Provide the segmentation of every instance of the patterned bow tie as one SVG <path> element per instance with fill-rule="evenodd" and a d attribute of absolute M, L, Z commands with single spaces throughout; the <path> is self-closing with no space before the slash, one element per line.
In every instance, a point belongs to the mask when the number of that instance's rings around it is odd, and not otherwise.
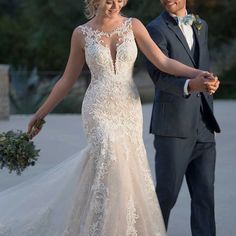
<path fill-rule="evenodd" d="M 181 24 L 192 26 L 193 22 L 195 19 L 194 15 L 193 14 L 189 14 L 183 17 L 176 16 L 178 17 L 176 17 L 177 19 L 178 24 L 182 25 Z"/>

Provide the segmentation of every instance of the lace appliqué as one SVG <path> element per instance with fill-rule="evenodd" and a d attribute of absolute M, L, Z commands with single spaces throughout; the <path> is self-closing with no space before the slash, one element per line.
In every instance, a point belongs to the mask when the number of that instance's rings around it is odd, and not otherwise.
<path fill-rule="evenodd" d="M 85 40 L 85 58 L 91 73 L 91 82 L 86 92 L 82 106 L 82 118 L 85 132 L 88 142 L 86 154 L 78 157 L 83 159 L 81 170 L 75 173 L 65 170 L 71 179 L 75 181 L 69 197 L 63 195 L 55 196 L 58 201 L 48 202 L 47 207 L 38 210 L 37 206 L 30 211 L 23 214 L 20 220 L 15 214 L 12 219 L 3 219 L 0 229 L 0 236 L 14 236 L 18 234 L 22 236 L 107 236 L 115 235 L 140 236 L 144 234 L 151 236 L 166 236 L 162 218 L 150 172 L 142 136 L 142 109 L 138 91 L 132 77 L 134 63 L 137 56 L 137 47 L 132 29 L 132 19 L 128 18 L 120 26 L 110 33 L 94 30 L 86 25 L 78 27 L 78 31 L 82 32 Z M 140 209 L 144 209 L 142 217 L 136 213 Z M 25 210 L 16 205 L 16 212 Z M 61 176 L 61 171 L 55 176 L 55 180 Z M 45 191 L 45 199 L 51 199 L 51 194 L 47 196 Z M 115 219 L 117 227 L 112 225 Z M 30 196 L 26 201 L 31 201 Z M 110 49 L 109 45 L 113 45 Z"/>
<path fill-rule="evenodd" d="M 125 76 L 124 72 L 131 69 L 126 66 L 132 66 L 133 68 L 133 63 L 128 63 L 134 61 L 134 56 L 136 60 L 137 50 L 132 29 L 132 18 L 130 18 L 125 20 L 122 24 L 110 33 L 92 29 L 91 27 L 86 25 L 80 26 L 78 28 L 85 36 L 85 53 L 86 61 L 88 65 L 93 78 L 97 77 L 97 70 L 99 70 L 99 74 L 102 74 L 104 78 L 104 76 Z M 113 37 L 111 36 L 117 35 L 116 51 L 114 60 L 112 57 L 112 54 L 107 42 L 107 39 Z M 127 54 L 127 47 L 129 47 L 130 52 Z M 126 63 L 125 67 L 122 66 Z"/>
<path fill-rule="evenodd" d="M 136 125 L 143 123 L 138 119 L 141 109 L 139 95 L 132 78 L 133 64 L 137 56 L 137 49 L 132 29 L 132 19 L 128 18 L 117 28 L 109 33 L 95 30 L 88 26 L 80 26 L 79 28 L 85 36 L 85 57 L 92 76 L 90 85 L 86 93 L 82 108 L 83 120 L 85 132 L 92 147 L 90 157 L 94 159 L 96 173 L 94 183 L 91 189 L 93 196 L 91 203 L 94 214 L 93 221 L 90 226 L 89 236 L 105 235 L 102 228 L 105 215 L 107 204 L 109 204 L 109 190 L 106 181 L 106 176 L 112 168 L 113 164 L 116 160 L 116 156 L 113 152 L 113 145 L 124 137 L 137 136 L 137 130 L 142 130 Z M 108 45 L 111 37 L 117 37 L 115 60 L 112 57 L 111 50 Z M 91 122 L 97 122 L 93 123 L 91 126 Z"/>
<path fill-rule="evenodd" d="M 128 204 L 127 215 L 127 236 L 138 236 L 137 232 L 135 228 L 135 224 L 137 219 L 139 218 L 136 212 L 136 211 L 133 199 L 130 197 Z"/>

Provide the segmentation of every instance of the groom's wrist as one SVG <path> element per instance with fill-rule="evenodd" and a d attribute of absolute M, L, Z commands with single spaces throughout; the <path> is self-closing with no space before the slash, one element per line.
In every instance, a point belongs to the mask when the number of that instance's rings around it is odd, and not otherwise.
<path fill-rule="evenodd" d="M 190 94 L 189 87 L 189 85 L 190 79 L 187 79 L 184 85 L 184 95 L 187 96 Z"/>
<path fill-rule="evenodd" d="M 188 93 L 190 93 L 194 92 L 194 80 L 192 79 L 193 80 L 189 80 L 187 89 Z"/>

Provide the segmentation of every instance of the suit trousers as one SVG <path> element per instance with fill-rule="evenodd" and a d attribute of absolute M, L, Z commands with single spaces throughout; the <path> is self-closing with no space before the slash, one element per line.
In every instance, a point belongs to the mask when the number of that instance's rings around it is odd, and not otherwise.
<path fill-rule="evenodd" d="M 215 162 L 216 160 L 216 155 L 215 142 L 200 142 L 195 138 L 182 138 L 161 136 L 155 135 L 154 142 L 154 146 L 156 150 L 155 163 L 156 179 L 157 181 L 156 190 L 166 227 L 167 228 L 170 213 L 177 199 L 184 177 L 185 176 L 191 199 L 191 230 L 193 236 L 216 236 L 215 222 L 214 201 Z"/>

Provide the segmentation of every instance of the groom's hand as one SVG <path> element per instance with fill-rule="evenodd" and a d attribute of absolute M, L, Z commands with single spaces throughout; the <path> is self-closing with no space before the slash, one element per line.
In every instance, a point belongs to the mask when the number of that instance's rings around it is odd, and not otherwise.
<path fill-rule="evenodd" d="M 207 72 L 199 74 L 197 77 L 196 77 L 189 80 L 188 87 L 188 91 L 189 93 L 196 92 L 208 92 L 208 88 L 210 87 L 210 84 L 205 83 L 207 82 L 214 81 L 214 76 L 211 74 Z"/>
<path fill-rule="evenodd" d="M 206 79 L 205 83 L 207 87 L 207 91 L 210 95 L 215 93 L 219 87 L 220 83 L 220 82 L 217 76 L 215 76 L 212 74 L 211 74 L 212 76 L 211 77 Z"/>

